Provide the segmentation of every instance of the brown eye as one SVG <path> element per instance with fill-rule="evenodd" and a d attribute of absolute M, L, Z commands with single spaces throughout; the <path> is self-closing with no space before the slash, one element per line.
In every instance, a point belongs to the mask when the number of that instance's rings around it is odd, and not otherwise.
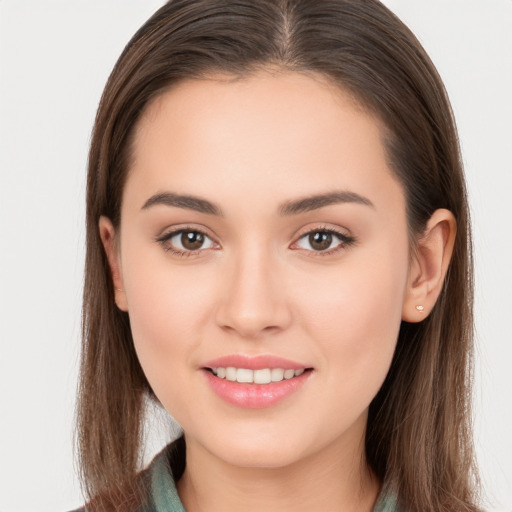
<path fill-rule="evenodd" d="M 181 244 L 184 249 L 192 251 L 197 250 L 201 248 L 204 242 L 205 238 L 203 234 L 198 232 L 190 231 L 183 231 L 181 234 Z"/>
<path fill-rule="evenodd" d="M 356 240 L 351 236 L 343 234 L 334 230 L 326 229 L 316 229 L 304 234 L 293 244 L 292 248 L 306 250 L 314 254 L 315 253 L 326 255 L 334 253 L 353 244 Z"/>
<path fill-rule="evenodd" d="M 308 235 L 308 240 L 310 245 L 313 250 L 319 251 L 323 251 L 329 249 L 332 243 L 333 237 L 332 233 L 326 232 L 313 232 Z"/>
<path fill-rule="evenodd" d="M 190 230 L 181 230 L 175 231 L 157 239 L 163 246 L 165 250 L 181 255 L 197 253 L 206 249 L 212 249 L 218 247 L 208 235 L 200 231 L 188 229 Z"/>

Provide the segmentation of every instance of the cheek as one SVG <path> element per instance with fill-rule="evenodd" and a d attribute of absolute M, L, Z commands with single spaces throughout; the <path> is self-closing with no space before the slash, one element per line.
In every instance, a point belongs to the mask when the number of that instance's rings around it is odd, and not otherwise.
<path fill-rule="evenodd" d="M 129 315 L 135 350 L 142 369 L 155 395 L 166 410 L 182 425 L 192 424 L 190 406 L 197 391 L 190 383 L 190 368 L 193 368 L 194 355 L 200 347 L 204 332 L 201 314 L 204 310 L 200 303 L 205 299 L 198 296 L 190 279 L 184 279 L 181 272 L 169 273 L 168 266 L 154 266 L 146 272 L 140 272 L 138 276 L 132 274 L 127 289 L 129 295 Z"/>
<path fill-rule="evenodd" d="M 186 266 L 179 268 L 170 264 L 165 254 L 154 255 L 155 251 L 145 251 L 135 248 L 131 251 L 127 243 L 126 257 L 123 262 L 124 285 L 128 299 L 128 310 L 135 349 L 142 367 L 155 392 L 160 388 L 164 389 L 170 376 L 179 378 L 185 363 L 190 362 L 203 337 L 212 285 L 201 273 Z"/>
<path fill-rule="evenodd" d="M 373 385 L 379 387 L 387 372 L 393 355 L 400 326 L 404 293 L 407 277 L 407 250 L 402 256 L 381 251 L 378 257 L 367 257 L 359 252 L 357 259 L 351 260 L 333 271 L 327 280 L 313 280 L 308 287 L 307 303 L 302 304 L 303 324 L 310 337 L 317 340 L 319 356 L 324 359 L 324 364 L 333 369 L 333 379 L 336 372 L 354 383 L 353 389 L 364 389 L 366 381 L 369 386 L 368 375 L 376 375 Z M 360 386 L 355 382 L 362 382 Z"/>

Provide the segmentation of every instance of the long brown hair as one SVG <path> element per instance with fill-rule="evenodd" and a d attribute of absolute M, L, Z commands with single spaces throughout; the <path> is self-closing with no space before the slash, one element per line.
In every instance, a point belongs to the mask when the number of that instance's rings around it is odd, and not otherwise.
<path fill-rule="evenodd" d="M 83 313 L 83 338 L 77 436 L 82 480 L 88 498 L 103 496 L 105 509 L 114 509 L 116 500 L 126 511 L 138 501 L 136 475 L 141 463 L 144 400 L 154 397 L 134 352 L 128 316 L 116 308 L 109 269 L 99 235 L 98 220 L 104 214 L 118 227 L 123 188 L 130 165 L 131 139 L 136 123 L 149 101 L 180 80 L 199 79 L 220 71 L 242 78 L 256 71 L 269 68 L 320 74 L 350 93 L 386 125 L 385 141 L 389 162 L 405 191 L 411 241 L 419 236 L 436 208 L 449 208 L 458 220 L 455 250 L 441 296 L 430 315 L 421 324 L 402 323 L 392 365 L 384 384 L 371 404 L 366 437 L 366 460 L 375 473 L 397 496 L 401 505 L 408 511 L 475 511 L 477 480 L 472 447 L 470 403 L 473 331 L 472 304 L 472 264 L 469 215 L 457 134 L 447 94 L 433 64 L 411 31 L 378 0 L 172 0 L 155 13 L 133 37 L 120 57 L 106 85 L 97 114 L 90 151 L 87 190 L 87 245 Z"/>

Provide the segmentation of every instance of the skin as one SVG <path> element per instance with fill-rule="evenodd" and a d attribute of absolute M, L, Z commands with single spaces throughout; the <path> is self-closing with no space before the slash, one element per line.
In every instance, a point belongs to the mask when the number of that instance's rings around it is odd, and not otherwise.
<path fill-rule="evenodd" d="M 452 251 L 456 225 L 452 215 L 444 209 L 435 212 L 413 251 L 409 245 L 403 188 L 387 164 L 380 121 L 365 111 L 345 92 L 317 76 L 261 72 L 239 81 L 220 76 L 182 83 L 151 102 L 138 123 L 133 146 L 134 156 L 123 194 L 120 230 L 116 231 L 106 217 L 100 220 L 99 228 L 112 270 L 118 308 L 129 313 L 136 351 L 147 378 L 162 404 L 184 429 L 187 440 L 187 468 L 177 488 L 188 511 L 276 510 L 371 511 L 381 486 L 364 464 L 364 440 L 368 407 L 389 370 L 401 321 L 421 321 L 431 310 L 439 294 Z M 206 383 L 202 368 L 206 361 L 229 354 L 277 355 L 313 368 L 302 388 L 272 407 L 245 410 L 222 401 Z M 368 203 L 348 201 L 287 215 L 279 213 L 285 203 L 335 191 L 354 192 Z M 160 203 L 143 208 L 150 197 L 167 192 L 199 197 L 219 206 L 222 216 Z M 180 256 L 168 250 L 177 247 L 161 238 L 179 229 L 200 230 L 209 237 L 199 251 Z M 334 235 L 328 251 L 313 247 L 307 233 L 332 229 L 353 240 L 349 244 Z"/>

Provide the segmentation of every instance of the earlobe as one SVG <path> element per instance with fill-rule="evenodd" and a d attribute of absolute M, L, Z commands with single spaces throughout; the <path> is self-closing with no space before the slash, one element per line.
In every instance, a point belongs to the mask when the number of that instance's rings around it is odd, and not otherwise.
<path fill-rule="evenodd" d="M 433 308 L 441 292 L 452 255 L 456 236 L 456 221 L 452 213 L 445 209 L 438 209 L 433 214 L 427 224 L 425 231 L 417 242 L 411 262 L 402 313 L 402 319 L 409 322 L 419 322 L 425 318 Z"/>
<path fill-rule="evenodd" d="M 128 311 L 126 296 L 124 289 L 118 249 L 116 242 L 116 235 L 115 230 L 110 219 L 104 216 L 101 216 L 99 222 L 99 232 L 109 265 L 114 289 L 116 306 L 123 311 Z"/>

